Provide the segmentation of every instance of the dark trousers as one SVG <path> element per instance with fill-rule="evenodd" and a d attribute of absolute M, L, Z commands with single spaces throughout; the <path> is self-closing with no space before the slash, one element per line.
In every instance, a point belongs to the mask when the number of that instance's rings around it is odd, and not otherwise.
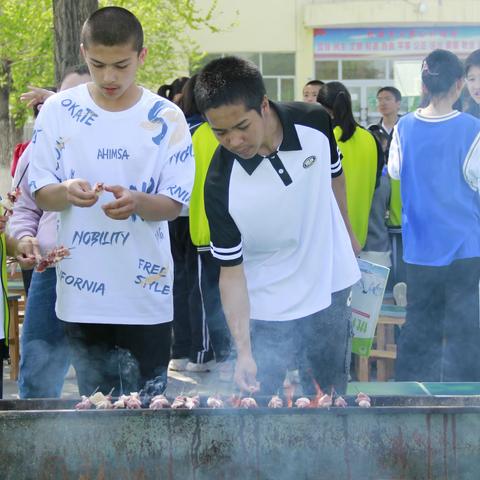
<path fill-rule="evenodd" d="M 166 375 L 170 355 L 171 339 L 171 322 L 154 325 L 123 325 L 74 323 L 64 322 L 64 327 L 71 349 L 72 363 L 76 371 L 79 390 L 80 395 L 90 395 L 97 389 L 105 394 L 114 389 L 113 395 L 138 391 L 144 386 L 147 381 L 159 376 Z"/>
<path fill-rule="evenodd" d="M 282 394 L 284 379 L 288 368 L 293 364 L 299 365 L 300 376 L 304 394 L 311 395 L 316 393 L 315 382 L 328 394 L 333 386 L 337 392 L 343 394 L 346 390 L 350 366 L 352 329 L 351 322 L 351 308 L 347 303 L 350 293 L 350 288 L 332 294 L 332 303 L 328 308 L 306 317 L 295 320 L 278 322 L 251 320 L 251 334 L 253 353 L 257 366 L 257 375 L 262 395 Z"/>
<path fill-rule="evenodd" d="M 403 259 L 403 243 L 401 227 L 389 227 L 389 232 L 392 250 L 391 256 L 392 260 L 392 264 L 387 286 L 387 290 L 391 290 L 396 283 L 402 282 L 406 282 L 406 264 Z"/>
<path fill-rule="evenodd" d="M 407 264 L 407 308 L 406 323 L 401 330 L 398 345 L 398 354 L 395 377 L 397 381 L 443 381 L 447 382 L 480 381 L 480 331 L 479 298 L 480 258 L 456 260 L 447 266 L 435 267 Z"/>
<path fill-rule="evenodd" d="M 174 308 L 173 329 L 174 337 L 172 349 L 172 358 L 188 358 L 195 363 L 205 363 L 213 358 L 213 352 L 211 348 L 208 328 L 205 314 L 202 307 L 201 299 L 198 295 L 194 295 L 194 291 L 197 287 L 198 279 L 198 256 L 196 247 L 191 242 L 188 217 L 178 217 L 176 220 L 169 222 L 169 229 L 172 255 L 174 262 L 174 284 L 173 288 Z"/>
<path fill-rule="evenodd" d="M 232 342 L 231 337 L 221 303 L 219 285 L 220 265 L 213 257 L 209 251 L 203 251 L 197 253 L 197 260 L 195 272 L 196 280 L 191 293 L 191 307 L 194 312 L 192 316 L 197 317 L 201 316 L 208 326 L 210 340 L 217 362 L 221 362 L 225 360 L 230 356 L 232 348 Z"/>

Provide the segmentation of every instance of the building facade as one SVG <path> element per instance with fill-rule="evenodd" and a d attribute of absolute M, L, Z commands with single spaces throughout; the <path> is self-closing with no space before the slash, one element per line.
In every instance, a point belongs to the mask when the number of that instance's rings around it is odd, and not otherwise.
<path fill-rule="evenodd" d="M 217 14 L 212 21 L 223 30 L 215 34 L 205 31 L 192 32 L 192 36 L 206 54 L 205 62 L 219 55 L 236 54 L 251 59 L 259 66 L 264 76 L 269 96 L 273 99 L 282 100 L 301 99 L 302 86 L 308 81 L 315 78 L 325 81 L 340 80 L 350 89 L 356 118 L 365 125 L 377 120 L 376 93 L 379 87 L 389 85 L 398 87 L 403 95 L 402 111 L 412 110 L 418 104 L 420 93 L 420 73 L 422 60 L 434 48 L 445 48 L 463 57 L 480 47 L 480 0 L 245 0 L 237 3 L 230 0 L 218 0 Z M 211 0 L 196 0 L 202 9 L 211 5 Z"/>

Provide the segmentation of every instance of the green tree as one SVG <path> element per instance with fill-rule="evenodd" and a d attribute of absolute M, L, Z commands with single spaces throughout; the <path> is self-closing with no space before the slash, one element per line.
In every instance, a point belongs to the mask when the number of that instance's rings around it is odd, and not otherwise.
<path fill-rule="evenodd" d="M 53 85 L 53 60 L 52 9 L 51 0 L 0 0 L 0 165 L 9 165 L 13 146 L 19 139 L 22 127 L 27 117 L 27 109 L 19 101 L 15 101 L 29 84 L 46 85 Z"/>
<path fill-rule="evenodd" d="M 147 61 L 139 74 L 139 83 L 156 91 L 160 85 L 179 75 L 189 71 L 192 64 L 196 64 L 202 55 L 197 44 L 193 42 L 189 35 L 189 31 L 207 27 L 213 33 L 218 31 L 212 21 L 217 8 L 217 0 L 212 0 L 210 7 L 206 12 L 200 12 L 194 0 L 118 0 L 114 2 L 99 1 L 100 6 L 114 5 L 121 6 L 128 9 L 138 17 L 144 29 L 145 45 L 148 49 Z"/>
<path fill-rule="evenodd" d="M 0 0 L 0 165 L 9 165 L 13 147 L 21 138 L 21 128 L 28 117 L 28 110 L 19 100 L 20 94 L 25 91 L 28 85 L 51 86 L 55 85 L 54 37 L 53 0 Z M 145 31 L 145 43 L 149 51 L 146 64 L 139 73 L 139 82 L 154 91 L 163 83 L 189 70 L 192 64 L 197 62 L 201 56 L 198 46 L 189 38 L 189 32 L 196 29 L 208 27 L 213 34 L 217 29 L 211 22 L 217 7 L 217 0 L 212 0 L 210 8 L 205 12 L 201 12 L 192 0 L 118 0 L 114 2 L 99 1 L 99 6 L 115 5 L 124 7 L 130 10 L 140 19 Z M 56 62 L 61 62 L 65 59 L 59 58 Z M 61 2 L 54 0 L 56 4 Z"/>

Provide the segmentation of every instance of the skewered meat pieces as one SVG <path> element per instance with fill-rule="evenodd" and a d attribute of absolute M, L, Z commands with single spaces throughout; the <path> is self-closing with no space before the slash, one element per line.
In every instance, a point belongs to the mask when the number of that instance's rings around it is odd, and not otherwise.
<path fill-rule="evenodd" d="M 185 406 L 186 400 L 187 402 L 187 397 L 183 395 L 180 395 L 176 397 L 172 403 L 171 406 L 172 409 L 181 409 L 186 408 Z"/>
<path fill-rule="evenodd" d="M 150 403 L 149 408 L 155 410 L 159 409 L 170 408 L 170 403 L 167 398 L 163 395 L 157 395 L 152 398 L 152 399 Z"/>
<path fill-rule="evenodd" d="M 332 396 L 327 394 L 325 394 L 319 398 L 317 404 L 318 407 L 321 408 L 327 408 L 332 406 Z"/>
<path fill-rule="evenodd" d="M 129 396 L 125 399 L 125 405 L 127 409 L 140 409 L 142 408 L 142 404 L 138 392 L 131 392 Z"/>
<path fill-rule="evenodd" d="M 298 408 L 309 408 L 311 405 L 311 400 L 305 397 L 299 397 L 295 402 L 295 406 Z"/>
<path fill-rule="evenodd" d="M 85 410 L 90 409 L 93 405 L 88 396 L 82 395 L 81 397 L 81 401 L 75 405 L 75 409 L 78 410 Z"/>
<path fill-rule="evenodd" d="M 45 271 L 49 267 L 54 265 L 70 255 L 69 249 L 63 246 L 60 246 L 53 249 L 40 259 L 37 263 L 35 270 L 40 273 Z"/>
<path fill-rule="evenodd" d="M 224 407 L 224 403 L 219 396 L 213 395 L 215 396 L 212 396 L 207 399 L 207 405 L 208 407 L 213 409 L 222 408 Z"/>
<path fill-rule="evenodd" d="M 251 397 L 245 397 L 241 399 L 239 407 L 242 408 L 248 409 L 253 408 L 257 408 L 258 406 L 256 400 Z"/>
<path fill-rule="evenodd" d="M 371 399 L 368 395 L 361 392 L 360 393 L 359 392 L 355 401 L 358 405 L 360 407 L 365 408 L 369 408 L 371 405 Z"/>
<path fill-rule="evenodd" d="M 104 394 L 100 392 L 96 392 L 96 393 L 90 396 L 89 398 L 90 402 L 94 405 L 96 409 L 109 409 L 113 408 L 110 395 L 105 396 Z"/>
<path fill-rule="evenodd" d="M 126 407 L 126 401 L 128 398 L 129 397 L 125 395 L 121 395 L 113 404 L 113 408 L 116 409 L 125 409 Z"/>
<path fill-rule="evenodd" d="M 268 404 L 268 407 L 271 408 L 282 408 L 283 406 L 283 400 L 277 395 L 273 395 Z"/>
<path fill-rule="evenodd" d="M 5 214 L 7 217 L 12 215 L 13 213 L 13 209 L 14 205 L 18 198 L 21 194 L 21 191 L 19 187 L 16 187 L 15 189 L 7 193 L 6 198 L 2 198 L 0 195 L 0 204 L 5 210 Z"/>
<path fill-rule="evenodd" d="M 200 405 L 200 399 L 198 395 L 191 397 L 186 397 L 185 406 L 185 408 L 190 409 L 190 410 L 196 408 Z"/>
<path fill-rule="evenodd" d="M 343 397 L 340 396 L 336 398 L 334 404 L 337 407 L 346 408 L 348 405 L 346 401 Z"/>
<path fill-rule="evenodd" d="M 103 193 L 104 191 L 104 183 L 102 182 L 96 182 L 93 187 L 93 189 L 97 197 Z"/>

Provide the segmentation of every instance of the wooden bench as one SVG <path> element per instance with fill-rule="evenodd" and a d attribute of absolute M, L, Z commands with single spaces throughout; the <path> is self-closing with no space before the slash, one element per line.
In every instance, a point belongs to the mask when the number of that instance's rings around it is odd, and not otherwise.
<path fill-rule="evenodd" d="M 381 310 L 376 330 L 374 342 L 369 357 L 355 356 L 355 362 L 357 378 L 358 381 L 370 381 L 372 363 L 376 362 L 376 381 L 388 381 L 393 377 L 394 371 L 394 364 L 397 357 L 397 349 L 395 339 L 395 326 L 402 326 L 405 322 L 405 308 L 392 305 L 384 305 Z"/>

